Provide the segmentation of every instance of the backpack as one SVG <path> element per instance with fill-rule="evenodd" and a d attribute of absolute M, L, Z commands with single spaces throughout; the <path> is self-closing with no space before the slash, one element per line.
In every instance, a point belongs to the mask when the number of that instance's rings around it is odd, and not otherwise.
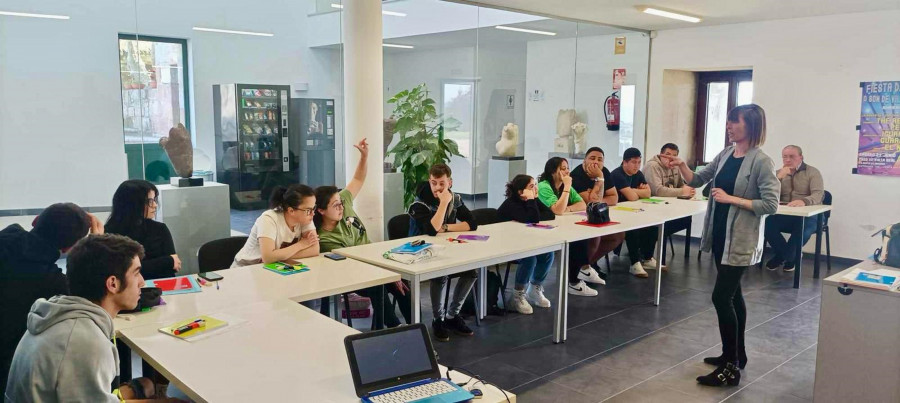
<path fill-rule="evenodd" d="M 500 289 L 502 286 L 502 281 L 500 276 L 495 272 L 489 270 L 487 274 L 487 315 L 496 315 L 501 316 L 505 314 L 505 311 L 499 307 L 500 295 Z M 467 298 L 461 309 L 461 314 L 468 316 L 472 316 L 476 314 L 475 303 L 475 298 Z"/>
<path fill-rule="evenodd" d="M 890 225 L 884 229 L 879 231 L 872 235 L 873 237 L 879 234 L 882 236 L 882 246 L 876 249 L 874 255 L 876 261 L 881 264 L 898 268 L 900 268 L 900 223 Z"/>

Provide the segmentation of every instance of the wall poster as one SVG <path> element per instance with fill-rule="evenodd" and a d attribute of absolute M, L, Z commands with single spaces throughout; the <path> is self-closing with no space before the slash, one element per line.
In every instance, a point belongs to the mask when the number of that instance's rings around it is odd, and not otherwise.
<path fill-rule="evenodd" d="M 857 170 L 857 174 L 872 175 L 883 175 L 900 176 L 900 81 L 883 81 L 879 82 L 860 82 L 862 91 Z"/>

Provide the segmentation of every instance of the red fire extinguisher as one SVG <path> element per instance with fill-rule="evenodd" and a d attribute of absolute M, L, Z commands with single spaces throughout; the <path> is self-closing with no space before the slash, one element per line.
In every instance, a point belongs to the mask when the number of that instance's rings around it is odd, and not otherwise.
<path fill-rule="evenodd" d="M 610 96 L 606 98 L 605 103 L 605 110 L 607 126 L 607 129 L 611 131 L 618 131 L 619 129 L 620 100 L 616 92 L 613 92 Z"/>

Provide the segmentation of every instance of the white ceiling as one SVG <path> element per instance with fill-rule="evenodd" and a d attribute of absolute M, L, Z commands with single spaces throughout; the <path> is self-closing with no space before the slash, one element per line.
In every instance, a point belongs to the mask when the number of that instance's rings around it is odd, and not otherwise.
<path fill-rule="evenodd" d="M 782 19 L 900 9 L 900 0 L 449 0 L 474 4 L 533 12 L 541 14 L 647 30 L 658 30 Z M 702 17 L 703 22 L 696 24 L 645 14 L 638 10 L 637 6 L 651 6 Z"/>

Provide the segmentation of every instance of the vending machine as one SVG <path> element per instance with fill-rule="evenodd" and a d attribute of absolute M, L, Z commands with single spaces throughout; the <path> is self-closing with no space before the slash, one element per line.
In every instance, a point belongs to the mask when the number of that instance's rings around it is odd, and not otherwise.
<path fill-rule="evenodd" d="M 299 161 L 299 182 L 313 187 L 335 184 L 335 104 L 334 99 L 292 98 L 290 104 L 290 123 L 295 132 L 299 132 L 300 141 L 296 144 L 292 144 L 292 151 L 300 156 Z"/>

